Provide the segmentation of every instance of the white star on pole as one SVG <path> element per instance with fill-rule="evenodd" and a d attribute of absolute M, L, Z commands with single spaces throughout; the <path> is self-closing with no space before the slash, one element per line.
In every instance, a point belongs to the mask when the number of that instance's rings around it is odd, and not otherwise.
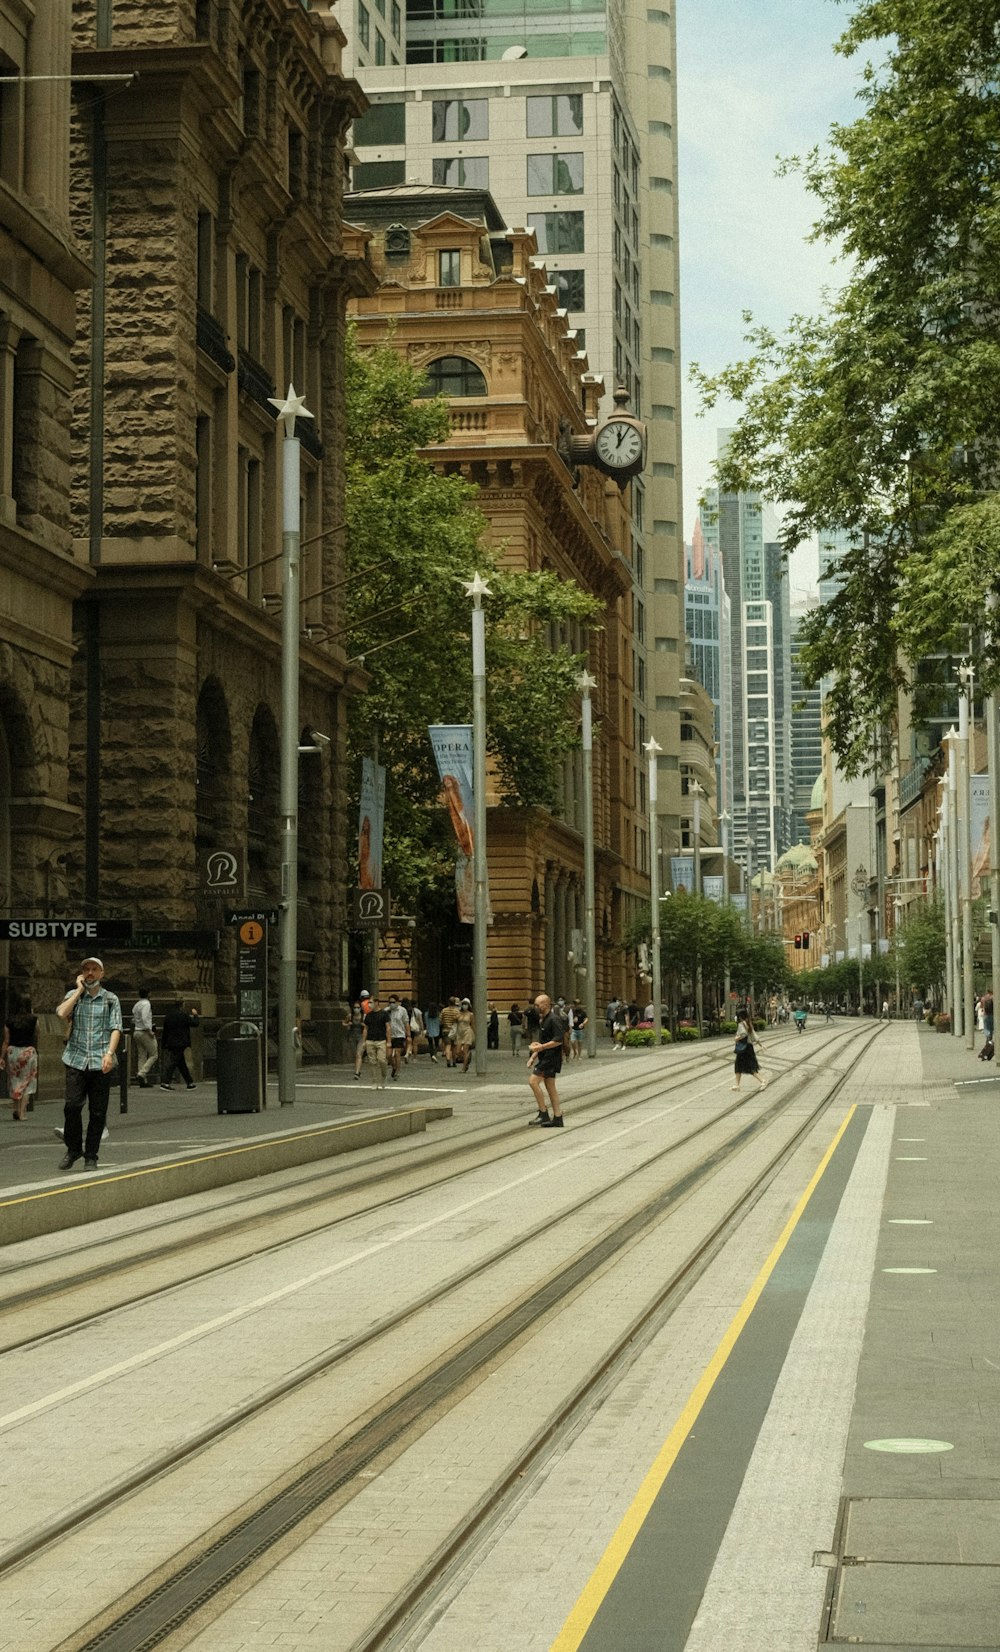
<path fill-rule="evenodd" d="M 661 754 L 663 749 L 657 741 L 651 736 L 650 739 L 645 743 L 643 748 L 651 759 L 657 757 Z"/>
<path fill-rule="evenodd" d="M 471 581 L 461 580 L 466 595 L 477 601 L 483 597 L 492 594 L 492 590 L 477 571 Z"/>
<path fill-rule="evenodd" d="M 294 436 L 295 421 L 297 417 L 312 419 L 313 415 L 305 406 L 304 398 L 296 393 L 294 385 L 290 382 L 286 398 L 269 397 L 268 401 L 276 408 L 278 418 L 282 420 L 286 437 L 290 438 Z"/>
<path fill-rule="evenodd" d="M 581 692 L 586 695 L 597 686 L 597 678 L 584 668 L 579 674 L 576 680 L 577 686 Z"/>

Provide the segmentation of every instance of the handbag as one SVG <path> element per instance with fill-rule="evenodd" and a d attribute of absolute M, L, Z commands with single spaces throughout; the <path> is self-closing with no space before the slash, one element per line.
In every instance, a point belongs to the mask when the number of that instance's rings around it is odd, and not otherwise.
<path fill-rule="evenodd" d="M 744 1038 L 745 1039 L 738 1039 L 735 1044 L 735 1053 L 738 1055 L 744 1053 L 748 1047 L 748 1040 Z"/>

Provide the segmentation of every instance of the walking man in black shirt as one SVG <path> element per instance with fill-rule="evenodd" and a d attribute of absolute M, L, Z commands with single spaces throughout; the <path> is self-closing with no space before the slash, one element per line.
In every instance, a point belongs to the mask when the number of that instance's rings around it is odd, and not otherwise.
<path fill-rule="evenodd" d="M 545 994 L 539 994 L 534 1001 L 539 1020 L 537 1031 L 530 1045 L 529 1082 L 536 1100 L 538 1111 L 536 1119 L 532 1121 L 544 1128 L 563 1128 L 563 1117 L 555 1080 L 561 1070 L 563 1049 L 563 1023 L 553 1014 L 551 998 Z M 549 1102 L 552 1108 L 551 1117 L 549 1113 Z"/>

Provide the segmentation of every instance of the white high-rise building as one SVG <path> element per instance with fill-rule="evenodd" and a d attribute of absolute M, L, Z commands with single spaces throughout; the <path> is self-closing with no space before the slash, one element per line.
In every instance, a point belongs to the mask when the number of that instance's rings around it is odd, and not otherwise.
<path fill-rule="evenodd" d="M 675 179 L 675 30 L 671 11 L 630 0 L 420 0 L 354 0 L 338 11 L 350 41 L 344 65 L 357 76 L 372 106 L 353 131 L 355 191 L 411 182 L 489 189 L 510 227 L 529 227 L 592 371 L 603 378 L 608 412 L 614 387 L 622 384 L 649 431 L 648 465 L 632 485 L 634 658 L 621 664 L 632 742 L 623 756 L 623 786 L 641 802 L 647 781 L 643 741 L 653 733 L 663 748 L 659 775 L 660 849 L 667 855 L 680 843 L 680 679 L 684 665 L 678 300 Z M 445 247 L 439 255 L 439 285 L 446 288 L 453 278 Z M 539 429 L 539 441 L 557 441 L 558 433 Z M 489 382 L 489 362 L 476 363 Z"/>

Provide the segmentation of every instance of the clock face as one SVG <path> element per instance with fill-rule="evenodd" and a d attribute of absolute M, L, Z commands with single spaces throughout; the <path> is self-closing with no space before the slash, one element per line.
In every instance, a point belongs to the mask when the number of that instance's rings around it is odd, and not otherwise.
<path fill-rule="evenodd" d="M 631 468 L 642 458 L 642 438 L 640 430 L 630 421 L 612 419 L 601 428 L 596 437 L 596 453 L 601 462 L 610 469 L 619 470 Z"/>

